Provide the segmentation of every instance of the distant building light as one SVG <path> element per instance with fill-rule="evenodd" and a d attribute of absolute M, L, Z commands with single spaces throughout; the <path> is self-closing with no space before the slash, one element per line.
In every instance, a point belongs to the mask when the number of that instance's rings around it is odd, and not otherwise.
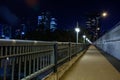
<path fill-rule="evenodd" d="M 41 20 L 42 18 L 42 16 L 38 16 L 38 19 Z"/>
<path fill-rule="evenodd" d="M 24 33 L 26 32 L 21 32 L 22 35 L 26 34 Z"/>
<path fill-rule="evenodd" d="M 91 20 L 94 22 L 97 20 L 93 19 Z"/>
<path fill-rule="evenodd" d="M 55 18 L 51 18 L 51 20 L 57 20 Z"/>
<path fill-rule="evenodd" d="M 85 24 L 88 26 L 90 26 L 90 24 Z"/>
<path fill-rule="evenodd" d="M 97 28 L 97 30 L 100 30 L 100 28 Z"/>
<path fill-rule="evenodd" d="M 19 29 L 15 30 L 18 32 L 21 30 Z"/>
<path fill-rule="evenodd" d="M 21 24 L 21 26 L 25 26 L 25 24 Z"/>
<path fill-rule="evenodd" d="M 5 37 L 5 35 L 2 35 L 2 37 Z"/>
<path fill-rule="evenodd" d="M 87 20 L 86 24 L 90 24 L 92 22 L 88 21 Z"/>
<path fill-rule="evenodd" d="M 97 35 L 98 35 L 98 33 L 94 33 Z"/>
<path fill-rule="evenodd" d="M 43 16 L 38 16 L 38 25 L 42 23 L 41 22 L 43 18 Z"/>
<path fill-rule="evenodd" d="M 51 21 L 50 24 L 53 25 L 51 24 L 56 25 L 57 25 L 55 21 Z"/>

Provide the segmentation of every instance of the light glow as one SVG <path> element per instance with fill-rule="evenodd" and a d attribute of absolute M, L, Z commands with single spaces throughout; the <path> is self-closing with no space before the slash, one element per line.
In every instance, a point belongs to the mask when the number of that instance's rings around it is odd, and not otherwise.
<path fill-rule="evenodd" d="M 83 38 L 86 38 L 86 35 L 83 35 Z"/>
<path fill-rule="evenodd" d="M 102 15 L 104 17 L 106 17 L 108 15 L 107 12 L 103 12 Z"/>
<path fill-rule="evenodd" d="M 76 33 L 77 32 L 80 32 L 80 29 L 79 28 L 75 28 Z"/>

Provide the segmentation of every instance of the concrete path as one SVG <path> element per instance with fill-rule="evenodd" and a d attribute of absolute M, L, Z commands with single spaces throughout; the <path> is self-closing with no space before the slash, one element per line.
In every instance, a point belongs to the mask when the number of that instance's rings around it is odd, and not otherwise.
<path fill-rule="evenodd" d="M 84 56 L 79 59 L 64 75 L 60 80 L 120 80 L 120 73 L 111 65 L 113 64 L 110 64 L 107 60 L 94 46 L 90 46 L 88 50 L 84 55 Z"/>

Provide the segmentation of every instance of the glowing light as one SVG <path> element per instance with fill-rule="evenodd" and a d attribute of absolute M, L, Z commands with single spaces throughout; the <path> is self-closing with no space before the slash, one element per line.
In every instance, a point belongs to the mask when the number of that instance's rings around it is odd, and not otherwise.
<path fill-rule="evenodd" d="M 26 32 L 21 32 L 22 35 L 26 34 L 24 33 Z"/>
<path fill-rule="evenodd" d="M 16 40 L 13 39 L 12 42 L 15 43 L 16 43 Z"/>
<path fill-rule="evenodd" d="M 9 57 L 7 57 L 6 60 L 9 60 Z"/>
<path fill-rule="evenodd" d="M 107 12 L 103 12 L 102 15 L 104 17 L 106 17 L 108 15 Z"/>
<path fill-rule="evenodd" d="M 100 28 L 97 28 L 97 30 L 100 30 Z"/>
<path fill-rule="evenodd" d="M 38 16 L 38 21 L 39 19 L 42 20 L 42 16 Z"/>
<path fill-rule="evenodd" d="M 80 32 L 80 29 L 79 28 L 75 28 L 76 33 L 77 32 Z"/>
<path fill-rule="evenodd" d="M 84 36 L 83 34 L 83 38 L 86 38 L 85 34 Z"/>
<path fill-rule="evenodd" d="M 5 37 L 5 35 L 2 35 L 2 37 Z"/>
<path fill-rule="evenodd" d="M 34 41 L 35 44 L 39 42 L 38 41 Z"/>

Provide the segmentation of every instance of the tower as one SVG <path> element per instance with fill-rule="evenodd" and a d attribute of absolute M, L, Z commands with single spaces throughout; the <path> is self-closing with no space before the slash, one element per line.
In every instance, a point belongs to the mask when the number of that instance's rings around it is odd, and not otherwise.
<path fill-rule="evenodd" d="M 50 25 L 50 31 L 53 32 L 56 30 L 57 26 L 56 19 L 55 18 L 51 18 Z"/>
<path fill-rule="evenodd" d="M 91 14 L 87 15 L 87 20 L 86 24 L 88 32 L 91 36 L 92 40 L 93 41 L 94 41 L 98 38 L 100 37 L 100 29 L 101 31 L 100 26 L 100 18 L 99 20 L 100 16 L 100 15 L 96 13 L 95 14 Z"/>
<path fill-rule="evenodd" d="M 46 31 L 44 30 L 50 30 L 50 23 L 51 17 L 49 12 L 42 12 L 40 16 L 38 16 L 38 25 L 41 30 L 42 27 L 42 30 Z"/>

